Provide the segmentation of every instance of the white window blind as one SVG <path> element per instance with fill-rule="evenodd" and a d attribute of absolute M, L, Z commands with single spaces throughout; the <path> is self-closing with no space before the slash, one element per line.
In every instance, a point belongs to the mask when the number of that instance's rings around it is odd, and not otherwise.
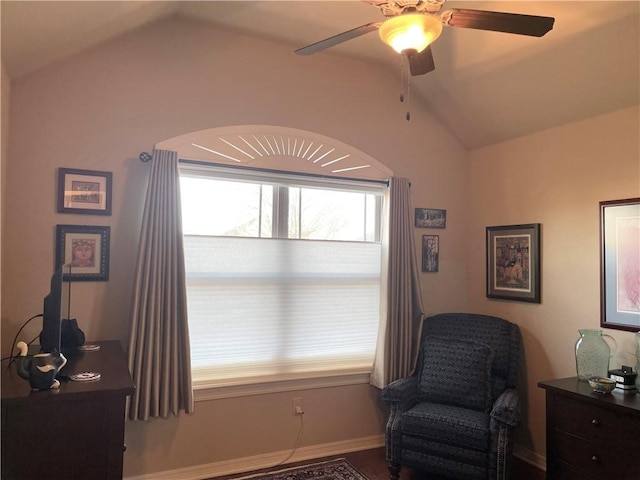
<path fill-rule="evenodd" d="M 277 232 L 277 228 L 261 228 L 262 233 L 246 237 L 248 229 L 233 225 L 228 227 L 229 232 L 243 232 L 241 236 L 201 234 L 201 228 L 208 221 L 194 222 L 194 209 L 199 208 L 203 217 L 217 218 L 220 209 L 230 209 L 247 200 L 246 195 L 235 203 L 231 197 L 225 202 L 212 202 L 196 195 L 193 186 L 183 193 L 183 209 L 191 221 L 185 221 L 185 252 L 188 307 L 194 385 L 225 386 L 367 372 L 371 371 L 380 314 L 381 245 L 377 240 L 359 241 L 316 240 L 328 223 L 338 223 L 345 216 L 344 209 L 322 208 L 322 195 L 306 195 L 304 188 L 324 189 L 340 194 L 351 193 L 357 197 L 326 197 L 348 199 L 360 210 L 361 225 L 379 225 L 382 185 L 368 185 L 361 190 L 333 182 L 329 190 L 326 181 L 305 177 L 303 188 L 289 198 L 314 198 L 311 207 L 268 210 L 276 217 L 282 215 L 295 216 L 294 225 L 320 224 L 313 232 L 303 234 L 312 239 L 264 238 L 264 231 Z M 270 183 L 268 177 L 260 177 L 261 194 L 254 197 L 256 215 L 264 217 L 266 205 L 264 195 L 272 195 L 272 184 L 279 188 L 300 189 L 297 179 L 283 179 Z M 185 180 L 196 178 L 220 182 L 223 177 L 181 168 Z M 370 236 L 360 226 L 356 229 L 362 238 Z M 235 214 L 244 223 L 251 223 L 246 215 Z M 343 238 L 348 230 L 340 226 L 338 238 Z M 355 216 L 352 210 L 347 217 L 352 224 Z M 290 223 L 285 235 L 296 231 Z M 212 191 L 202 188 L 206 198 Z M 232 182 L 242 182 L 242 178 L 234 178 Z M 318 220 L 328 216 L 326 223 Z M 246 181 L 255 183 L 255 178 Z"/>

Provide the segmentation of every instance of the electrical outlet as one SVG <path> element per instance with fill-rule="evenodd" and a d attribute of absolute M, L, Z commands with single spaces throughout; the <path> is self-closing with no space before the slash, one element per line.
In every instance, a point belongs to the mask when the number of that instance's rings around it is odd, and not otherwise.
<path fill-rule="evenodd" d="M 295 415 L 302 415 L 304 412 L 302 404 L 302 397 L 293 397 L 292 401 L 293 413 Z"/>

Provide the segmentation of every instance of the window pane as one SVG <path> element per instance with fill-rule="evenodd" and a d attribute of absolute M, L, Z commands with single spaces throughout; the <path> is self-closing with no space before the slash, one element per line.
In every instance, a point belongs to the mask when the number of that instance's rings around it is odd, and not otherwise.
<path fill-rule="evenodd" d="M 380 245 L 375 243 L 299 241 L 282 239 L 264 240 L 247 238 L 186 236 L 185 243 L 192 364 L 193 371 L 203 370 L 221 380 L 246 378 L 258 375 L 279 376 L 327 368 L 371 367 L 376 340 L 380 300 Z"/>
<path fill-rule="evenodd" d="M 273 235 L 273 185 L 261 185 L 261 197 L 260 230 L 260 237 L 267 238 L 271 238 Z"/>
<path fill-rule="evenodd" d="M 300 221 L 300 238 L 351 241 L 362 241 L 367 240 L 365 235 L 366 201 L 367 194 L 356 192 L 346 192 L 340 191 L 303 188 L 300 194 L 299 211 Z"/>
<path fill-rule="evenodd" d="M 382 197 L 370 194 L 366 194 L 365 229 L 365 241 L 380 241 L 380 221 L 381 217 L 380 212 L 382 204 Z"/>
<path fill-rule="evenodd" d="M 300 206 L 301 196 L 301 188 L 291 187 L 289 189 L 289 206 L 288 229 L 288 238 L 299 239 L 301 238 L 301 229 L 300 218 L 301 210 Z"/>
<path fill-rule="evenodd" d="M 316 179 L 309 177 L 289 183 L 280 175 L 272 178 L 263 171 L 244 180 L 236 168 L 230 176 L 216 177 L 217 170 L 201 167 L 182 171 L 181 179 L 187 295 L 193 376 L 195 381 L 205 381 L 211 385 L 232 385 L 370 370 L 373 361 L 381 303 L 380 294 L 381 248 L 379 237 L 383 186 L 374 184 L 358 185 Z"/>
<path fill-rule="evenodd" d="M 259 235 L 261 196 L 261 189 L 259 184 L 217 180 L 206 178 L 196 178 L 188 176 L 181 176 L 181 193 L 184 233 L 203 235 L 249 236 L 254 237 Z M 272 217 L 269 211 L 268 220 Z"/>

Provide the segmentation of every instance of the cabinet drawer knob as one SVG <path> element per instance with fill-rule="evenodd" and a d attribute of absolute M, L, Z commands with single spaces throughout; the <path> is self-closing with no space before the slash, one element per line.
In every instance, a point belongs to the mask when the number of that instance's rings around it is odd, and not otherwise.
<path fill-rule="evenodd" d="M 600 423 L 597 419 L 593 419 L 591 423 L 595 426 L 601 425 L 600 424 Z"/>
<path fill-rule="evenodd" d="M 597 456 L 593 455 L 591 459 L 594 462 L 599 462 L 599 458 Z"/>

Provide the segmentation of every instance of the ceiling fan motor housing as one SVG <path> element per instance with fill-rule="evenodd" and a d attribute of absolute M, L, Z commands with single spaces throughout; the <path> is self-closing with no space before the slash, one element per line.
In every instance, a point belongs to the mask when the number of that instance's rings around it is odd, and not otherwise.
<path fill-rule="evenodd" d="M 439 12 L 446 0 L 395 0 L 376 5 L 379 7 L 383 15 L 387 17 L 393 17 L 407 13 L 426 13 L 435 14 Z"/>

